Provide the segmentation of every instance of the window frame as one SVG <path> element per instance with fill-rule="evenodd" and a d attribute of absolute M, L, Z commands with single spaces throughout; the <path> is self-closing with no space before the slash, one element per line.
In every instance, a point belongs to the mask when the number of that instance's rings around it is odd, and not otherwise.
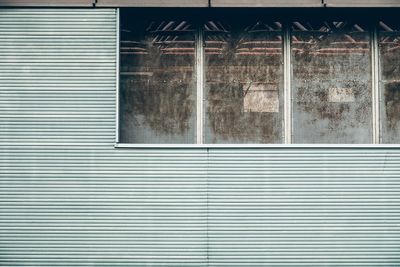
<path fill-rule="evenodd" d="M 114 148 L 289 148 L 370 148 L 400 148 L 400 144 L 383 144 L 380 114 L 381 91 L 379 81 L 380 77 L 379 48 L 379 31 L 377 27 L 380 17 L 374 15 L 371 21 L 372 28 L 368 30 L 370 37 L 370 49 L 372 92 L 372 138 L 371 143 L 367 144 L 301 144 L 292 143 L 293 136 L 292 103 L 292 85 L 293 69 L 291 63 L 292 59 L 291 48 L 291 22 L 295 21 L 298 15 L 294 15 L 286 10 L 276 12 L 278 17 L 271 19 L 277 19 L 282 22 L 283 56 L 283 102 L 282 127 L 283 143 L 279 144 L 242 144 L 238 143 L 226 144 L 208 144 L 204 143 L 204 86 L 205 82 L 204 71 L 204 33 L 200 24 L 209 17 L 202 19 L 196 18 L 197 25 L 195 53 L 196 91 L 196 135 L 195 137 L 196 143 L 190 144 L 162 144 L 140 143 L 120 143 L 120 30 L 121 8 L 116 8 L 116 91 L 116 97 L 115 101 L 116 111 L 115 134 Z M 347 13 L 346 11 L 338 15 L 327 11 L 328 15 L 327 19 L 333 18 L 344 19 L 352 14 L 354 10 Z M 209 12 L 219 14 L 220 10 Z M 321 15 L 314 15 L 310 18 L 317 17 L 321 17 Z M 397 12 L 392 10 L 386 13 L 388 13 Z M 287 13 L 290 14 L 287 16 L 281 16 Z M 301 12 L 300 19 L 304 16 Z M 299 9 L 289 9 L 295 11 Z"/>

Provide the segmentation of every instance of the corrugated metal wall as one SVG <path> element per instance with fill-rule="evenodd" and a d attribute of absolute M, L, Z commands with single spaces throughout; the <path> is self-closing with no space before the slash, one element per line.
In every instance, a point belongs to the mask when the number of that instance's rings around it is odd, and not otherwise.
<path fill-rule="evenodd" d="M 400 149 L 329 149 L 317 148 L 225 149 L 219 148 L 177 149 L 114 149 L 115 131 L 115 9 L 9 9 L 0 11 L 0 266 L 296 266 L 400 266 Z"/>
<path fill-rule="evenodd" d="M 210 151 L 209 157 L 208 200 L 208 227 L 209 261 L 211 266 L 400 266 L 400 227 L 399 223 L 400 155 L 398 150 L 332 149 L 294 149 L 226 150 L 219 149 Z"/>

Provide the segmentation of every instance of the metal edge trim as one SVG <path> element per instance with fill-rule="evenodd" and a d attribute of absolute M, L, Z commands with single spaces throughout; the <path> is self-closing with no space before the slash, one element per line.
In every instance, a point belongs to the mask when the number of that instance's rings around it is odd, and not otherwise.
<path fill-rule="evenodd" d="M 120 52 L 119 54 L 120 48 L 120 12 L 118 7 L 116 10 L 116 74 L 116 80 L 115 78 L 116 84 L 116 97 L 115 101 L 116 109 L 115 114 L 116 112 L 115 133 L 115 142 L 119 144 L 120 138 L 120 130 L 119 132 L 120 124 L 119 112 L 120 100 L 120 79 L 119 75 L 120 69 Z"/>
<path fill-rule="evenodd" d="M 209 148 L 229 148 L 233 149 L 238 148 L 277 148 L 288 149 L 303 148 L 307 149 L 308 148 L 330 148 L 353 149 L 357 148 L 378 149 L 387 149 L 391 148 L 396 149 L 400 149 L 400 144 L 137 144 L 119 143 L 115 143 L 114 147 L 117 148 L 190 148 L 194 149 Z"/>

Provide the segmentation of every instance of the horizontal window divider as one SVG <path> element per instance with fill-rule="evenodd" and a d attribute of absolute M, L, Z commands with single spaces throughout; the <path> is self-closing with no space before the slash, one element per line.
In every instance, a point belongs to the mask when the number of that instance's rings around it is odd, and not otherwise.
<path fill-rule="evenodd" d="M 234 149 L 243 148 L 243 149 L 250 148 L 270 149 L 279 148 L 285 148 L 289 149 L 302 148 L 306 149 L 309 148 L 321 148 L 344 149 L 362 148 L 369 149 L 392 149 L 400 149 L 400 144 L 144 144 L 122 143 L 115 143 L 115 148 L 136 148 L 140 149 L 145 148 L 158 148 L 162 149 L 187 148 L 199 149 L 206 148 L 230 148 Z"/>

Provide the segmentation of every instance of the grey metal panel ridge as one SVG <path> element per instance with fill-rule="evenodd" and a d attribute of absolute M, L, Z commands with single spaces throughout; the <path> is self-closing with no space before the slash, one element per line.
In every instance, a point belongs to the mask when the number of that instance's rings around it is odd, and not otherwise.
<path fill-rule="evenodd" d="M 93 6 L 95 0 L 0 0 L 0 6 L 7 7 L 23 7 L 21 6 L 30 7 L 58 7 L 56 6 L 63 7 L 89 7 Z"/>
<path fill-rule="evenodd" d="M 322 0 L 249 0 L 245 1 L 241 0 L 211 0 L 211 7 L 323 7 Z"/>
<path fill-rule="evenodd" d="M 354 0 L 350 1 L 346 0 L 326 0 L 324 1 L 327 7 L 400 7 L 400 0 Z"/>
<path fill-rule="evenodd" d="M 191 1 L 185 0 L 98 0 L 95 7 L 208 7 L 208 0 L 189 0 Z"/>

